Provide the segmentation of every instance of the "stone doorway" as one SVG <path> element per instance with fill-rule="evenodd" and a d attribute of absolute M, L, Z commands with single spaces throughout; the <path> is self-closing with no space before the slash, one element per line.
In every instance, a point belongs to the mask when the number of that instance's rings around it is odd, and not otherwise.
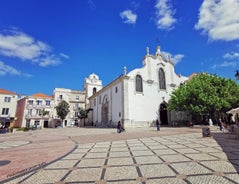
<path fill-rule="evenodd" d="M 166 103 L 162 103 L 161 105 L 160 103 L 160 108 L 159 112 L 160 116 L 161 125 L 168 125 L 168 117 L 167 104 Z"/>

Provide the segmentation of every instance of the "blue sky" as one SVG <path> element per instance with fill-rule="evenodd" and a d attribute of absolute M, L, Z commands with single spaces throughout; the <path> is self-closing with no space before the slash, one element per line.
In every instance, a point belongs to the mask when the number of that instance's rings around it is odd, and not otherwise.
<path fill-rule="evenodd" d="M 84 79 L 92 73 L 98 74 L 104 85 L 106 85 L 123 73 L 123 67 L 126 66 L 128 71 L 142 66 L 142 59 L 146 53 L 146 47 L 150 48 L 150 53 L 155 53 L 157 45 L 161 46 L 161 50 L 166 55 L 170 54 L 175 64 L 176 73 L 188 76 L 195 72 L 207 72 L 235 80 L 235 70 L 239 69 L 239 0 L 138 0 L 132 1 L 126 0 L 0 0 L 0 87 L 21 94 L 31 95 L 40 92 L 51 95 L 55 88 L 67 88 L 77 90 L 83 90 Z"/>

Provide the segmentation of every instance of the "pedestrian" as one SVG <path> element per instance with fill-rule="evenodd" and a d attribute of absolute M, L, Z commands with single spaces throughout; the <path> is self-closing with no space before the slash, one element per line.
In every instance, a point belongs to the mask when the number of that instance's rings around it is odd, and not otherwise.
<path fill-rule="evenodd" d="M 222 122 L 220 117 L 218 122 L 219 130 L 222 131 L 223 127 L 222 126 Z"/>
<path fill-rule="evenodd" d="M 160 124 L 158 120 L 158 118 L 156 121 L 157 131 L 160 131 Z"/>
<path fill-rule="evenodd" d="M 117 128 L 117 132 L 120 133 L 121 133 L 123 129 L 122 128 L 121 122 L 119 121 L 118 120 Z"/>

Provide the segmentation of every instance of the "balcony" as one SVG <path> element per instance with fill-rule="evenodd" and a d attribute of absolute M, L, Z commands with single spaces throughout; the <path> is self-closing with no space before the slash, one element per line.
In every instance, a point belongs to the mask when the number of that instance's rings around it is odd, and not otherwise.
<path fill-rule="evenodd" d="M 30 115 L 25 115 L 26 120 L 27 119 L 32 119 L 30 118 L 35 119 L 37 118 L 38 119 L 48 119 L 52 116 L 48 115 L 43 115 L 45 116 L 38 115 L 34 115 L 28 114 Z"/>
<path fill-rule="evenodd" d="M 53 108 L 53 104 L 49 105 L 45 105 L 41 104 L 42 105 L 32 104 L 27 104 L 26 108 L 29 109 L 36 108 L 40 108 L 44 109 L 42 108 L 46 109 L 49 108 L 47 109 Z"/>

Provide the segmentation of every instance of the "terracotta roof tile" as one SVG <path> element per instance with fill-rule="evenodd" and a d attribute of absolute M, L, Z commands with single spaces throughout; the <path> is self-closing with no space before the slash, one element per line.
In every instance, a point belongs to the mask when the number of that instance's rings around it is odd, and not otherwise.
<path fill-rule="evenodd" d="M 31 95 L 32 97 L 43 98 L 54 98 L 51 96 L 49 96 L 42 93 L 39 93 Z"/>
<path fill-rule="evenodd" d="M 193 73 L 187 78 L 191 79 L 195 76 L 199 75 L 197 74 L 199 73 Z"/>
<path fill-rule="evenodd" d="M 0 89 L 0 94 L 17 94 L 17 93 L 9 91 L 4 89 Z"/>

